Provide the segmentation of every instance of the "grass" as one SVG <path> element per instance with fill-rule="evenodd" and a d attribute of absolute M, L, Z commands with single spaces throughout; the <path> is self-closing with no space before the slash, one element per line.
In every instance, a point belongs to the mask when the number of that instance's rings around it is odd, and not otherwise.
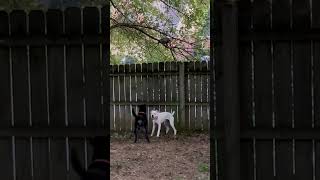
<path fill-rule="evenodd" d="M 209 171 L 209 165 L 205 163 L 200 163 L 198 166 L 198 171 L 202 173 L 208 173 Z"/>
<path fill-rule="evenodd" d="M 209 134 L 209 132 L 208 131 L 196 130 L 184 130 L 182 131 L 178 131 L 177 136 L 179 136 L 186 137 L 195 135 L 200 134 Z M 129 138 L 134 136 L 133 133 L 134 132 L 121 132 L 111 131 L 111 137 L 114 138 L 121 138 L 119 139 L 125 138 Z M 163 128 L 161 132 L 162 136 L 164 136 L 164 130 Z M 172 131 L 171 130 L 171 134 L 170 133 L 169 131 L 169 133 L 170 135 L 172 135 Z M 149 137 L 150 135 L 151 131 L 150 133 L 149 131 Z M 156 136 L 156 134 L 153 135 Z"/>

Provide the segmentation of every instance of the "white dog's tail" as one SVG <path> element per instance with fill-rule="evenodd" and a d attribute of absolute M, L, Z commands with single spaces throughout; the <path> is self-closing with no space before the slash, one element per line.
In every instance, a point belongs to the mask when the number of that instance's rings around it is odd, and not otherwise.
<path fill-rule="evenodd" d="M 175 111 L 174 111 L 170 114 L 174 115 L 175 113 Z"/>

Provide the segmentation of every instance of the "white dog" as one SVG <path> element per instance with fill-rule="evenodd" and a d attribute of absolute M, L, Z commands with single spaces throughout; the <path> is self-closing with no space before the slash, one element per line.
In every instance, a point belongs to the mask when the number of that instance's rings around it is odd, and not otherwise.
<path fill-rule="evenodd" d="M 174 118 L 173 116 L 175 112 L 173 111 L 172 113 L 166 112 L 160 112 L 157 110 L 152 110 L 151 113 L 151 117 L 153 121 L 153 125 L 151 135 L 152 137 L 155 129 L 155 125 L 156 123 L 158 124 L 158 128 L 157 137 L 159 137 L 161 128 L 161 124 L 164 123 L 166 127 L 166 134 L 167 134 L 169 130 L 169 126 L 167 122 L 166 124 L 166 120 L 168 120 L 170 124 L 174 131 L 174 135 L 176 135 L 177 131 L 175 128 L 174 123 Z"/>

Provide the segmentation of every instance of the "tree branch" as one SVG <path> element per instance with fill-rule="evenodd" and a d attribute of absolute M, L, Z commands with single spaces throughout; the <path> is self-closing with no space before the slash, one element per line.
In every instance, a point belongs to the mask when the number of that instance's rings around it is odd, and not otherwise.
<path fill-rule="evenodd" d="M 163 0 L 158 0 L 167 6 L 175 10 L 179 13 L 188 18 L 189 20 L 189 16 L 182 12 L 180 10 L 173 6 L 169 4 Z"/>
<path fill-rule="evenodd" d="M 120 10 L 114 3 L 112 0 L 110 0 L 111 3 L 114 8 L 126 19 L 127 19 L 123 12 L 121 11 Z"/>
<path fill-rule="evenodd" d="M 122 23 L 118 23 L 116 24 L 111 26 L 110 29 L 111 30 L 115 28 L 122 27 L 127 27 L 134 28 L 138 27 L 148 29 L 153 30 L 167 37 L 169 37 L 175 40 L 182 42 L 188 43 L 190 45 L 195 45 L 195 43 L 193 42 L 189 42 L 185 40 L 169 35 L 169 34 L 162 31 L 154 27 L 147 26 L 138 24 Z"/>

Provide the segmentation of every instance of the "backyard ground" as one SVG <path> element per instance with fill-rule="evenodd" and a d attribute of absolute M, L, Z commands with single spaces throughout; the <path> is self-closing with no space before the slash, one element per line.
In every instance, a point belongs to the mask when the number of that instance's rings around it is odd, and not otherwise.
<path fill-rule="evenodd" d="M 179 135 L 175 138 L 171 135 L 156 137 L 151 137 L 150 142 L 148 144 L 144 138 L 139 138 L 137 143 L 133 143 L 134 137 L 120 137 L 116 135 L 112 135 L 111 140 L 110 154 L 111 158 L 111 180 L 149 180 L 153 179 L 162 180 L 180 180 L 184 179 L 191 180 L 200 180 L 209 179 L 210 164 L 209 137 L 207 134 L 197 134 L 195 135 Z"/>

